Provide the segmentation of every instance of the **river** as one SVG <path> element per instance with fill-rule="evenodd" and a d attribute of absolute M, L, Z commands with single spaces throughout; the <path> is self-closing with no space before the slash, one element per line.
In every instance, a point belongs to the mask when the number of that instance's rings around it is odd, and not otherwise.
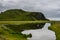
<path fill-rule="evenodd" d="M 45 23 L 44 27 L 41 29 L 28 30 L 26 30 L 22 31 L 22 34 L 26 34 L 27 35 L 31 33 L 32 35 L 32 37 L 30 38 L 26 38 L 29 40 L 56 40 L 56 36 L 54 31 L 49 30 L 48 27 L 52 26 L 51 25 L 50 23 Z"/>

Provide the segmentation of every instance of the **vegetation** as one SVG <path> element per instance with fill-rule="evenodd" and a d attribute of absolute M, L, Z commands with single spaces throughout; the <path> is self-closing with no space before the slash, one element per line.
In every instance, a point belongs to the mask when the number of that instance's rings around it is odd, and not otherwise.
<path fill-rule="evenodd" d="M 56 40 L 60 40 L 60 21 L 54 21 L 56 22 L 52 22 L 52 26 L 48 28 L 51 30 L 55 32 L 56 36 Z"/>
<path fill-rule="evenodd" d="M 42 23 L 51 22 L 49 21 L 0 21 L 0 24 L 7 24 L 16 25 L 23 24 L 34 23 Z"/>
<path fill-rule="evenodd" d="M 28 29 L 29 30 L 29 29 L 37 29 L 37 28 L 42 28 L 45 23 L 44 22 L 48 22 L 47 20 L 49 20 L 45 18 L 45 16 L 41 12 L 26 12 L 27 11 L 21 10 L 21 9 L 11 9 L 11 10 L 7 10 L 8 11 L 2 12 L 0 13 L 0 40 L 27 40 L 27 37 L 32 37 L 32 35 L 30 34 L 29 35 L 21 34 L 21 31 Z M 39 20 L 38 22 L 37 20 Z M 37 25 L 39 25 L 38 27 Z M 40 21 L 43 20 L 43 21 Z M 45 21 L 46 20 L 46 21 Z M 43 22 L 43 23 L 42 22 Z M 41 24 L 40 23 L 41 23 Z M 40 25 L 41 25 L 41 26 Z"/>
<path fill-rule="evenodd" d="M 0 24 L 0 38 L 1 40 L 28 40 L 26 38 L 30 36 L 31 37 L 31 35 L 26 35 L 25 34 L 23 35 L 23 34 L 21 34 L 21 29 L 24 29 L 25 30 L 25 29 L 28 29 L 29 30 L 29 29 L 32 29 L 32 26 L 35 26 L 36 24 L 39 24 L 39 23 L 32 23 L 32 25 L 31 25 L 31 23 L 27 24 L 14 25 L 13 24 L 11 25 L 11 24 L 6 24 L 6 25 Z M 50 30 L 53 30 L 55 33 L 56 34 L 56 40 L 60 40 L 60 22 L 59 21 L 51 21 L 52 26 L 51 27 L 49 27 Z M 33 28 L 34 28 L 34 27 Z M 17 29 L 18 29 L 18 30 Z M 23 31 L 23 30 L 22 31 Z"/>
<path fill-rule="evenodd" d="M 17 33 L 10 29 L 4 26 L 0 25 L 0 40 L 28 40 L 26 39 L 27 37 L 27 36 L 20 33 Z"/>
<path fill-rule="evenodd" d="M 26 30 L 33 29 L 37 29 L 38 27 L 38 29 L 43 27 L 44 26 L 46 22 L 51 22 L 52 24 L 52 26 L 48 28 L 51 30 L 55 31 L 57 39 L 56 37 L 56 40 L 60 40 L 60 22 L 56 21 L 58 22 L 50 21 L 44 17 L 46 16 L 42 15 L 44 14 L 40 12 L 27 12 L 23 10 L 19 9 L 10 9 L 12 10 L 8 10 L 4 12 L 1 12 L 0 15 L 0 40 L 27 40 L 27 37 L 32 37 L 32 35 L 30 33 L 29 35 L 21 34 L 21 31 L 25 30 L 28 29 Z M 38 25 L 38 26 L 37 27 L 37 25 Z"/>
<path fill-rule="evenodd" d="M 0 14 L 0 21 L 29 21 L 42 20 L 47 20 L 43 14 L 44 13 L 38 12 L 27 12 L 23 10 L 19 9 L 12 9 L 10 10 L 6 10 L 8 11 L 2 12 Z M 36 16 L 36 14 L 37 14 L 37 15 Z"/>
<path fill-rule="evenodd" d="M 30 23 L 26 24 L 24 24 L 18 25 L 8 25 L 10 24 L 5 25 L 6 27 L 15 31 L 16 32 L 21 32 L 25 30 L 34 29 L 41 29 L 44 25 L 46 23 L 33 23 L 35 24 L 32 23 L 28 24 Z M 39 24 L 41 26 L 36 26 Z M 18 30 L 17 31 L 17 29 L 18 29 Z"/>
<path fill-rule="evenodd" d="M 36 25 L 40 23 L 28 23 L 30 24 L 25 24 L 15 25 L 11 24 L 13 25 L 9 24 L 0 24 L 0 36 L 1 38 L 0 39 L 3 40 L 1 39 L 8 40 L 27 40 L 27 37 L 32 37 L 32 35 L 31 34 L 27 35 L 20 33 L 24 30 L 34 29 L 41 28 L 36 26 Z M 44 23 L 39 24 L 41 25 L 42 28 L 44 25 Z M 43 25 L 43 26 L 42 27 L 42 25 Z"/>

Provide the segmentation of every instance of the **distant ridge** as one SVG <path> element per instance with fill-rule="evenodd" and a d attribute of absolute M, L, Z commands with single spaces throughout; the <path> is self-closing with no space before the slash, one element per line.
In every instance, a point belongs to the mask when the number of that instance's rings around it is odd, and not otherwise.
<path fill-rule="evenodd" d="M 49 20 L 47 19 L 46 18 L 42 12 L 31 12 L 25 11 L 21 9 L 9 9 L 11 10 L 7 10 L 5 11 L 0 13 L 0 21 L 29 21 L 42 20 Z"/>

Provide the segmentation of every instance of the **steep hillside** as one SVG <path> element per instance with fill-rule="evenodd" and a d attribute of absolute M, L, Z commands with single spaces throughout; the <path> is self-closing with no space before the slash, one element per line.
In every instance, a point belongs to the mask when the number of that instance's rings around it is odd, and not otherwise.
<path fill-rule="evenodd" d="M 12 10 L 8 10 L 4 12 L 1 12 L 0 15 L 0 21 L 3 21 L 1 20 L 6 21 L 8 20 L 9 21 L 28 21 L 41 20 L 47 20 L 43 14 L 44 13 L 38 12 L 27 12 L 23 10 L 19 9 L 10 9 Z"/>

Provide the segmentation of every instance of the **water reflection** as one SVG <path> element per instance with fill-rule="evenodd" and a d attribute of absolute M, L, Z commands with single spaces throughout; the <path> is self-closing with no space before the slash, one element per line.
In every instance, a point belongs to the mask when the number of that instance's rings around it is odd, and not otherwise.
<path fill-rule="evenodd" d="M 22 33 L 27 35 L 31 33 L 32 34 L 32 38 L 26 38 L 29 40 L 56 40 L 55 32 L 54 32 L 50 30 L 48 30 L 48 27 L 52 25 L 50 23 L 46 23 L 44 27 L 41 29 L 30 30 L 26 30 L 22 32 Z"/>

